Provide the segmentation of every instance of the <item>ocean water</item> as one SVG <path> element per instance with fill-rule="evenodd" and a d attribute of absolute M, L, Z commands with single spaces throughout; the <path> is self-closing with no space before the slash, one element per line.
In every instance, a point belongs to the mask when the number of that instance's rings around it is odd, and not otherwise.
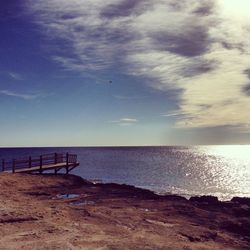
<path fill-rule="evenodd" d="M 228 200 L 235 196 L 250 197 L 250 146 L 240 146 L 216 146 L 168 147 L 93 147 L 27 148 L 0 148 L 0 157 L 7 160 L 32 155 L 36 156 L 41 154 L 57 152 L 62 152 L 77 153 L 80 164 L 72 173 L 79 175 L 86 179 L 106 183 L 115 182 L 113 183 L 127 184 L 148 189 L 160 194 L 172 193 L 189 197 L 193 195 L 213 195 L 217 196 L 222 200 Z"/>

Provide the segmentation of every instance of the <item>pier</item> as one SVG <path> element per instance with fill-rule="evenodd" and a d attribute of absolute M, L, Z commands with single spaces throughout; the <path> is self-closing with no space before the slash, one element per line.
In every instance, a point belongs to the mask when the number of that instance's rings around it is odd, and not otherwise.
<path fill-rule="evenodd" d="M 46 154 L 38 156 L 33 157 L 31 156 L 25 158 L 19 159 L 13 159 L 12 161 L 8 161 L 2 160 L 2 166 L 0 171 L 4 172 L 21 173 L 41 173 L 41 175 L 44 171 L 53 170 L 56 175 L 61 169 L 65 169 L 65 173 L 67 174 L 71 171 L 76 167 L 79 166 L 79 162 L 77 162 L 77 156 L 76 154 L 72 154 L 66 153 L 67 154 L 57 153 L 53 153 L 51 154 Z"/>

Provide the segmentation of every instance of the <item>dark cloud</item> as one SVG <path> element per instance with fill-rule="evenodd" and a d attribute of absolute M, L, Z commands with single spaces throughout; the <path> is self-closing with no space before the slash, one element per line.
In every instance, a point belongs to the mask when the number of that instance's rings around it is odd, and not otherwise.
<path fill-rule="evenodd" d="M 84 34 L 88 34 L 86 39 L 93 41 L 93 46 L 97 46 L 96 45 L 95 41 L 100 41 L 104 46 L 104 44 L 108 46 L 108 45 L 115 44 L 117 48 L 118 46 L 119 48 L 123 47 L 121 45 L 125 43 L 127 43 L 135 38 L 136 34 L 134 34 L 128 30 L 126 32 L 121 28 L 117 27 L 117 28 L 110 29 L 107 26 L 103 25 L 104 26 L 96 27 L 95 29 L 87 28 L 87 26 L 84 30 Z M 114 49 L 114 48 L 115 47 L 111 48 Z M 93 50 L 95 49 L 94 47 Z"/>
<path fill-rule="evenodd" d="M 219 62 L 212 60 L 205 60 L 202 56 L 209 52 L 213 43 L 215 42 L 210 36 L 209 32 L 210 28 L 217 24 L 220 21 L 215 19 L 216 7 L 216 0 L 203 0 L 198 2 L 196 1 L 176 1 L 172 0 L 167 3 L 172 11 L 183 13 L 188 12 L 190 13 L 190 17 L 187 22 L 183 22 L 181 30 L 172 31 L 171 29 L 166 28 L 165 32 L 160 31 L 158 32 L 154 32 L 151 36 L 156 49 L 162 52 L 166 51 L 183 57 L 189 58 L 192 60 L 197 57 L 198 62 L 196 61 L 190 64 L 186 64 L 180 73 L 184 77 L 191 77 L 213 71 L 218 67 Z M 189 10 L 193 3 L 194 8 Z M 208 19 L 210 15 L 212 17 Z"/>
<path fill-rule="evenodd" d="M 216 6 L 215 1 L 209 0 L 205 1 L 201 1 L 200 6 L 197 7 L 193 12 L 193 13 L 201 16 L 205 16 L 210 15 L 214 13 L 215 9 Z"/>
<path fill-rule="evenodd" d="M 245 69 L 243 73 L 246 75 L 247 75 L 247 76 L 250 80 L 250 68 L 246 69 Z"/>
<path fill-rule="evenodd" d="M 201 105 L 196 105 L 202 110 L 206 110 L 213 107 L 213 105 L 209 104 L 199 104 Z"/>
<path fill-rule="evenodd" d="M 107 41 L 111 43 L 122 44 L 123 44 L 132 40 L 136 37 L 136 34 L 134 34 L 128 30 L 125 33 L 124 30 L 121 28 L 115 28 L 117 29 L 112 29 L 114 30 L 107 29 L 104 35 L 105 35 L 106 42 Z"/>
<path fill-rule="evenodd" d="M 232 99 L 227 99 L 222 102 L 221 104 L 222 106 L 226 106 L 230 105 L 235 104 L 239 101 L 235 99 L 230 98 Z"/>
<path fill-rule="evenodd" d="M 182 74 L 185 77 L 192 77 L 198 75 L 204 74 L 210 72 L 214 70 L 218 67 L 219 62 L 218 62 L 214 60 L 206 60 L 204 59 L 202 60 L 196 64 L 192 64 L 192 66 L 183 69 Z"/>
<path fill-rule="evenodd" d="M 179 1 L 173 0 L 169 2 L 168 5 L 171 9 L 171 10 L 176 11 L 182 11 L 185 7 L 186 9 L 186 2 L 184 1 Z"/>
<path fill-rule="evenodd" d="M 183 31 L 169 32 L 167 26 L 165 32 L 160 31 L 158 32 L 154 32 L 150 35 L 155 44 L 155 48 L 160 51 L 166 51 L 183 56 L 188 57 L 193 57 L 202 55 L 209 51 L 212 42 L 209 37 L 208 33 L 209 29 L 208 25 L 202 25 L 196 24 L 198 21 L 196 17 L 197 15 L 199 20 L 202 12 L 207 15 L 211 14 L 214 7 L 213 1 L 203 1 L 197 9 L 193 13 L 193 20 L 191 20 L 190 24 L 183 24 Z M 148 6 L 147 1 L 139 0 L 132 1 L 130 0 L 124 0 L 118 4 L 112 4 L 108 6 L 101 12 L 101 16 L 110 19 L 125 16 L 129 16 L 137 12 L 142 9 L 145 11 L 145 9 L 141 8 L 143 2 L 144 6 Z M 174 1 L 166 2 L 166 6 L 170 6 L 177 11 L 181 11 L 188 8 L 186 0 L 181 3 Z M 107 38 L 123 40 L 124 34 L 130 31 L 127 29 L 117 33 L 117 35 L 111 34 L 107 31 Z M 208 71 L 212 68 L 207 65 L 202 65 L 199 71 L 204 72 Z M 104 34 L 104 31 L 100 32 Z M 128 38 L 127 34 L 125 37 Z"/>
<path fill-rule="evenodd" d="M 180 33 L 180 31 L 176 31 L 175 33 L 163 32 L 155 34 L 154 38 L 157 44 L 160 48 L 179 55 L 187 57 L 191 57 L 200 56 L 208 52 L 213 42 L 209 35 L 209 30 L 211 26 L 216 24 L 215 20 L 203 23 L 203 18 L 212 15 L 215 11 L 216 1 L 212 0 L 204 0 L 199 2 L 197 7 L 191 12 L 192 16 L 188 23 L 183 23 L 183 28 Z M 174 10 L 180 12 L 185 12 L 190 6 L 188 1 L 171 1 L 167 4 Z M 209 67 L 205 66 L 203 71 L 210 70 L 210 65 Z"/>
<path fill-rule="evenodd" d="M 182 1 L 174 0 L 169 0 L 168 2 L 168 6 L 172 9 L 170 10 L 182 12 L 186 10 L 191 6 L 193 5 L 196 6 L 192 11 L 193 14 L 200 16 L 205 16 L 213 14 L 215 12 L 216 8 L 217 1 L 215 0 L 198 0 L 200 1 L 192 0 L 186 0 Z M 198 6 L 195 5 L 199 4 L 198 5 Z"/>
<path fill-rule="evenodd" d="M 179 32 L 173 33 L 165 32 L 160 32 L 156 34 L 153 34 L 153 39 L 155 40 L 157 47 L 170 52 L 176 54 L 187 57 L 192 57 L 199 56 L 205 54 L 209 50 L 211 42 L 209 38 L 208 32 L 208 28 L 205 26 L 194 26 L 190 27 L 186 27 L 190 30 L 184 30 L 180 35 Z"/>
<path fill-rule="evenodd" d="M 101 16 L 105 18 L 115 18 L 127 16 L 130 16 L 135 10 L 141 2 L 146 2 L 142 0 L 123 0 L 123 1 L 117 4 L 111 4 L 109 5 L 101 12 Z"/>
<path fill-rule="evenodd" d="M 173 41 L 173 42 L 172 46 L 168 48 L 168 52 L 169 51 L 173 53 L 188 57 L 192 57 L 197 56 L 204 54 L 208 51 L 210 43 L 209 42 L 207 33 L 201 30 L 194 30 L 183 36 L 175 37 L 177 38 L 172 37 Z"/>
<path fill-rule="evenodd" d="M 248 83 L 248 84 L 244 86 L 242 90 L 245 95 L 250 96 L 250 83 Z"/>
<path fill-rule="evenodd" d="M 245 45 L 242 43 L 233 43 L 226 41 L 222 41 L 221 44 L 225 49 L 230 50 L 236 49 L 243 53 L 245 52 L 245 48 L 244 50 Z"/>
<path fill-rule="evenodd" d="M 69 20 L 74 19 L 78 17 L 79 16 L 71 13 L 67 13 L 62 15 L 61 14 L 61 19 L 64 20 Z"/>
<path fill-rule="evenodd" d="M 218 66 L 219 63 L 216 61 L 212 60 L 208 61 L 209 60 L 205 60 L 198 65 L 199 66 L 194 67 L 194 70 L 196 74 L 201 74 L 209 72 L 215 70 Z"/>

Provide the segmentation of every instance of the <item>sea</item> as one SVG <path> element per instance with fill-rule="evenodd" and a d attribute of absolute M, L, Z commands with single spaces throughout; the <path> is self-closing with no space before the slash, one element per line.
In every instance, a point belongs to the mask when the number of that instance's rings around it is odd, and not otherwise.
<path fill-rule="evenodd" d="M 188 198 L 197 195 L 211 195 L 216 196 L 221 200 L 230 200 L 233 196 L 246 197 L 250 197 L 250 145 L 229 145 L 225 146 L 179 146 L 139 147 L 57 147 L 35 148 L 0 148 L 0 159 L 8 160 L 49 153 L 64 153 L 68 152 L 77 154 L 80 165 L 71 172 L 93 182 L 126 184 L 150 190 L 162 195 L 167 194 L 175 194 L 184 196 Z"/>

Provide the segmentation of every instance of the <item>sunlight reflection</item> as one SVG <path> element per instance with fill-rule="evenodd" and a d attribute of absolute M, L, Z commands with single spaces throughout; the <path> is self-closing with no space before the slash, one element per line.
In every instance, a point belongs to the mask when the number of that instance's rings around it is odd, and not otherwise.
<path fill-rule="evenodd" d="M 210 154 L 227 158 L 236 158 L 242 160 L 250 160 L 250 145 L 227 145 L 221 146 L 210 146 L 206 148 L 207 153 Z"/>

